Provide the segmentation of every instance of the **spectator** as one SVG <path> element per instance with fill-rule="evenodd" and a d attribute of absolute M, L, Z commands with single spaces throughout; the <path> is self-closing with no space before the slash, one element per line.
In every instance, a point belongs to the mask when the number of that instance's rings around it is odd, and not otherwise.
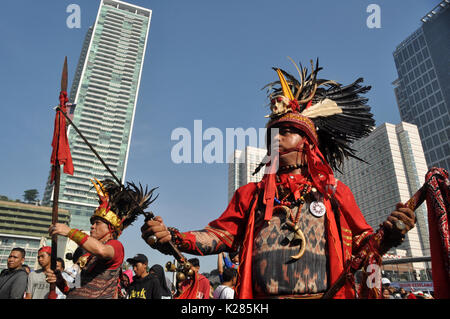
<path fill-rule="evenodd" d="M 128 274 L 128 273 L 121 271 L 121 273 L 119 277 L 119 283 L 118 287 L 119 291 L 118 296 L 119 299 L 128 299 L 129 295 L 130 282 L 130 278 Z"/>
<path fill-rule="evenodd" d="M 385 299 L 393 299 L 393 298 L 390 293 L 390 290 L 387 288 L 382 288 L 382 298 Z"/>
<path fill-rule="evenodd" d="M 133 277 L 133 281 L 130 285 L 129 290 L 129 299 L 161 299 L 161 292 L 160 285 L 158 281 L 155 276 L 150 276 L 147 269 L 148 265 L 148 260 L 146 256 L 142 254 L 137 254 L 135 257 L 127 259 L 127 262 L 132 265 L 135 276 Z"/>
<path fill-rule="evenodd" d="M 22 299 L 27 286 L 28 275 L 26 271 L 23 267 L 23 265 L 25 258 L 25 250 L 21 248 L 13 248 L 11 251 L 7 261 L 7 269 L 3 270 L 0 274 L 0 299 Z"/>
<path fill-rule="evenodd" d="M 413 291 L 411 290 L 407 296 L 406 299 L 417 299 L 417 298 Z"/>
<path fill-rule="evenodd" d="M 404 288 L 400 288 L 400 292 L 399 290 L 402 299 L 406 299 L 407 295 L 407 293 L 405 289 Z"/>
<path fill-rule="evenodd" d="M 158 281 L 160 285 L 161 295 L 161 299 L 172 299 L 172 293 L 167 284 L 167 280 L 165 276 L 163 267 L 158 264 L 154 264 L 150 269 L 150 274 L 154 276 Z"/>
<path fill-rule="evenodd" d="M 41 268 L 29 274 L 27 287 L 25 299 L 47 299 L 49 292 L 50 288 L 50 284 L 46 280 L 45 270 L 50 269 L 51 253 L 51 246 L 43 246 L 38 251 L 38 262 Z"/>
<path fill-rule="evenodd" d="M 68 284 L 73 282 L 74 280 L 70 273 L 66 272 L 65 267 L 65 263 L 63 259 L 59 257 L 56 260 L 56 270 L 60 271 L 63 278 L 67 283 Z M 56 286 L 57 299 L 66 299 L 66 295 L 60 291 L 61 290 L 57 287 Z"/>
<path fill-rule="evenodd" d="M 218 254 L 218 269 L 220 281 L 222 284 L 223 280 L 223 273 L 226 268 L 232 268 L 237 270 L 239 266 L 239 253 L 237 252 L 232 252 L 228 253 L 228 257 L 225 256 L 225 252 L 224 254 L 223 252 Z"/>
<path fill-rule="evenodd" d="M 200 274 L 199 269 L 200 271 L 200 266 L 199 259 L 197 258 L 192 258 L 187 261 L 192 265 L 192 269 L 197 273 L 199 283 L 198 288 L 195 299 L 209 299 L 210 295 L 211 286 L 209 281 L 204 275 Z M 182 292 L 183 291 L 188 287 L 191 285 L 191 279 L 189 279 L 182 282 L 180 287 Z"/>
<path fill-rule="evenodd" d="M 81 270 L 79 262 L 80 261 L 80 257 L 82 257 L 86 252 L 83 248 L 79 247 L 78 247 L 73 254 L 71 253 L 67 253 L 66 255 L 66 259 L 72 261 L 72 266 L 64 270 L 70 277 L 69 280 L 66 280 L 68 285 L 70 289 L 77 288 L 81 287 L 81 278 L 80 274 Z"/>
<path fill-rule="evenodd" d="M 236 284 L 237 278 L 237 272 L 235 269 L 231 268 L 226 268 L 223 273 L 223 283 L 220 285 L 215 289 L 213 297 L 216 299 L 234 299 L 234 288 Z"/>

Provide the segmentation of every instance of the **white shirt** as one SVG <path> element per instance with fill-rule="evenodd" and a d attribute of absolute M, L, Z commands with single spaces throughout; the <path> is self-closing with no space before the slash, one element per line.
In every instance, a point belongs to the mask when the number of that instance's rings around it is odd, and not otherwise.
<path fill-rule="evenodd" d="M 227 286 L 223 285 L 219 285 L 215 290 L 213 294 L 213 298 L 216 299 L 234 299 L 234 290 L 231 288 Z"/>

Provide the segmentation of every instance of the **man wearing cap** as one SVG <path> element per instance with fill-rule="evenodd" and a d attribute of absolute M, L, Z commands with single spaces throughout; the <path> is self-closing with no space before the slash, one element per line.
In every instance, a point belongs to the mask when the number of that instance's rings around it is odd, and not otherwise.
<path fill-rule="evenodd" d="M 131 183 L 125 188 L 111 180 L 97 181 L 93 182 L 99 197 L 99 205 L 90 220 L 92 225 L 90 231 L 90 236 L 77 229 L 72 229 L 64 224 L 51 225 L 49 232 L 50 236 L 57 234 L 67 237 L 77 243 L 83 250 L 83 254 L 77 261 L 81 268 L 81 288 L 70 289 L 60 275 L 49 269 L 46 273 L 48 282 L 56 282 L 57 286 L 67 295 L 67 299 L 118 299 L 118 285 L 121 268 L 124 258 L 124 249 L 122 243 L 117 239 L 125 228 L 129 226 L 150 203 L 152 191 L 148 192 Z"/>
<path fill-rule="evenodd" d="M 148 268 L 148 260 L 146 256 L 142 254 L 138 254 L 132 258 L 127 259 L 127 262 L 131 264 L 133 268 L 135 275 L 132 282 L 129 287 L 129 299 L 161 299 L 161 292 L 160 285 L 156 277 L 149 275 Z"/>
<path fill-rule="evenodd" d="M 343 274 L 349 261 L 364 247 L 370 247 L 363 262 L 364 284 L 370 274 L 368 266 L 372 264 L 381 265 L 381 256 L 390 248 L 400 244 L 406 232 L 414 226 L 414 211 L 399 204 L 376 233 L 366 222 L 349 188 L 334 177 L 333 169 L 338 169 L 345 158 L 349 156 L 357 158 L 350 146 L 352 142 L 369 134 L 375 124 L 365 98 L 359 95 L 366 92 L 371 88 L 361 86 L 362 78 L 345 87 L 334 81 L 316 78 L 320 68 L 311 61 L 311 73 L 294 63 L 300 79 L 276 67 L 279 80 L 268 85 L 271 114 L 267 126 L 267 156 L 257 170 L 267 165 L 263 179 L 257 183 L 250 183 L 238 189 L 223 214 L 200 231 L 181 232 L 173 228 L 168 229 L 160 217 L 147 221 L 141 229 L 143 238 L 148 244 L 166 254 L 165 242 L 171 241 L 183 252 L 200 255 L 216 254 L 225 251 L 236 251 L 239 246 L 240 259 L 237 298 L 295 298 L 302 299 L 321 298 Z M 334 292 L 334 298 L 355 298 L 354 282 L 348 280 Z M 357 295 L 374 298 L 381 298 L 380 282 Z"/>

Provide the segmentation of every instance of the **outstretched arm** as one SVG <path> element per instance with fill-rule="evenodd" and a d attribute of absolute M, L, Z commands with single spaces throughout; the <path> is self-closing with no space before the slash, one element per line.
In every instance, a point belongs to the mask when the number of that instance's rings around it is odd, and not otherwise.
<path fill-rule="evenodd" d="M 221 239 L 219 234 L 210 228 L 208 227 L 202 230 L 186 232 L 187 233 L 181 233 L 177 230 L 173 228 L 168 229 L 164 224 L 162 218 L 158 216 L 152 220 L 146 222 L 141 229 L 142 233 L 142 237 L 150 246 L 159 250 L 164 253 L 166 253 L 163 245 L 172 240 L 175 244 L 182 252 L 197 255 L 206 255 L 217 254 L 225 251 L 228 247 Z M 158 245 L 152 245 L 151 243 L 150 236 L 156 236 Z"/>

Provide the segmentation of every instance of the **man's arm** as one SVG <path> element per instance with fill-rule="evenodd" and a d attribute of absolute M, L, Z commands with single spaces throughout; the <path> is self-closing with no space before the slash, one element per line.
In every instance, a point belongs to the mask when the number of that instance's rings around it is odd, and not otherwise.
<path fill-rule="evenodd" d="M 88 239 L 80 246 L 88 252 L 103 259 L 108 260 L 113 259 L 115 251 L 111 245 L 101 243 L 100 241 L 87 235 Z M 71 228 L 64 224 L 58 223 L 50 226 L 49 232 L 50 236 L 55 235 L 60 235 L 68 237 Z"/>
<path fill-rule="evenodd" d="M 238 189 L 233 196 L 227 208 L 218 219 L 214 220 L 206 227 L 202 230 L 181 233 L 177 230 L 173 228 L 169 229 L 164 225 L 162 218 L 158 216 L 151 220 L 149 220 L 141 227 L 142 237 L 147 243 L 150 236 L 155 236 L 158 243 L 151 246 L 166 254 L 170 252 L 164 251 L 164 243 L 172 240 L 179 249 L 183 252 L 198 255 L 202 255 L 217 254 L 228 250 L 238 244 L 239 240 L 243 239 L 245 233 L 249 209 L 253 199 L 257 190 L 257 183 L 250 183 Z"/>
<path fill-rule="evenodd" d="M 32 299 L 32 295 L 33 281 L 33 273 L 30 273 L 28 276 L 28 280 L 27 284 L 25 298 L 23 299 Z"/>

